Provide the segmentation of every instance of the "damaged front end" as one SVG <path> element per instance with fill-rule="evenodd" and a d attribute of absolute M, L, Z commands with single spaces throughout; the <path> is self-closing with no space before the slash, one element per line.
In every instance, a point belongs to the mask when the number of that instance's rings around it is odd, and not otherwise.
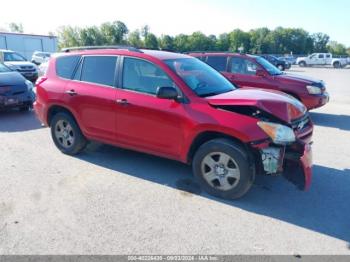
<path fill-rule="evenodd" d="M 283 144 L 279 141 L 274 141 L 273 138 L 263 141 L 256 142 L 250 144 L 254 149 L 256 157 L 256 165 L 258 173 L 268 175 L 278 175 L 282 174 L 285 178 L 297 186 L 300 190 L 307 190 L 311 184 L 312 172 L 312 157 L 311 140 L 313 129 L 313 125 L 309 117 L 306 114 L 303 118 L 293 121 L 290 127 L 295 135 L 295 141 Z"/>

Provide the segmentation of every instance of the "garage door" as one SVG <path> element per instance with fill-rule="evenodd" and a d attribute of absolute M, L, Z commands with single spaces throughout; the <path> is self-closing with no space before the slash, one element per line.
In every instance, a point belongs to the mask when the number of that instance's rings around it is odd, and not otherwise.
<path fill-rule="evenodd" d="M 24 48 L 25 56 L 29 59 L 30 59 L 34 51 L 43 51 L 42 47 L 42 40 L 37 38 L 25 38 L 24 41 Z"/>

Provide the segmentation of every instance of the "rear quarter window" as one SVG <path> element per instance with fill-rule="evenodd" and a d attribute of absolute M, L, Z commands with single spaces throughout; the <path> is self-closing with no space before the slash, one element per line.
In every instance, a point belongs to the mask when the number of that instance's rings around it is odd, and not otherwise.
<path fill-rule="evenodd" d="M 80 56 L 61 56 L 63 57 L 58 57 L 56 60 L 56 74 L 60 77 L 67 79 L 72 79 L 74 71 L 75 68 L 80 59 Z"/>

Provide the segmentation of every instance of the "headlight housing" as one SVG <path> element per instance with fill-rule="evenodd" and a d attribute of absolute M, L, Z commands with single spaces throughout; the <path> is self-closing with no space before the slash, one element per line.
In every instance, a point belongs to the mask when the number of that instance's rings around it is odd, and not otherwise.
<path fill-rule="evenodd" d="M 294 132 L 291 128 L 280 124 L 268 122 L 260 121 L 257 124 L 273 141 L 275 144 L 284 145 L 289 144 L 295 141 L 296 139 Z"/>
<path fill-rule="evenodd" d="M 29 91 L 33 90 L 34 86 L 32 82 L 28 80 L 25 80 L 25 83 L 27 87 L 28 91 Z"/>
<path fill-rule="evenodd" d="M 20 69 L 20 67 L 15 65 L 10 64 L 6 65 L 12 70 L 16 71 Z"/>
<path fill-rule="evenodd" d="M 321 88 L 315 86 L 309 85 L 306 86 L 306 87 L 308 91 L 309 94 L 321 94 L 322 92 Z"/>

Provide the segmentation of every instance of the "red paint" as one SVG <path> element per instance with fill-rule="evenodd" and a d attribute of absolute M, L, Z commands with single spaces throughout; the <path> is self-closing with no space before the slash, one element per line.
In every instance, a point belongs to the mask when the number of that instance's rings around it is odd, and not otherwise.
<path fill-rule="evenodd" d="M 316 95 L 309 94 L 305 86 L 316 82 L 320 82 L 320 80 L 298 75 L 284 74 L 274 76 L 269 74 L 257 61 L 255 56 L 227 53 L 190 53 L 189 55 L 196 57 L 208 57 L 215 56 L 226 57 L 228 58 L 227 71 L 221 72 L 226 78 L 239 87 L 244 88 L 261 88 L 281 91 L 291 95 L 300 100 L 307 108 L 309 110 L 323 106 L 329 101 L 329 96 L 323 86 L 322 90 L 322 94 Z M 232 73 L 230 71 L 230 63 L 232 57 L 238 57 L 246 59 L 257 65 L 262 71 L 262 75 L 252 75 Z"/>
<path fill-rule="evenodd" d="M 115 87 L 110 87 L 59 78 L 56 74 L 55 62 L 56 58 L 51 57 L 46 77 L 37 82 L 37 100 L 34 106 L 37 116 L 44 124 L 49 125 L 48 115 L 51 108 L 59 106 L 69 111 L 75 118 L 85 137 L 94 140 L 181 161 L 187 164 L 190 149 L 195 139 L 204 132 L 216 132 L 240 141 L 253 151 L 267 146 L 268 137 L 257 125 L 259 119 L 238 113 L 217 109 L 215 105 L 248 105 L 257 107 L 280 119 L 287 125 L 306 114 L 306 110 L 304 106 L 282 93 L 275 91 L 269 92 L 255 89 L 237 90 L 223 94 L 204 98 L 199 97 L 187 86 L 185 82 L 166 65 L 163 60 L 181 58 L 195 59 L 185 55 L 165 52 L 146 50 L 142 53 L 112 49 L 110 50 L 93 50 L 68 53 L 62 55 L 85 55 L 94 54 L 138 57 L 154 63 L 168 75 L 187 98 L 187 102 L 178 102 L 173 100 L 161 99 L 149 94 L 141 93 Z M 308 130 L 310 137 L 312 133 L 312 124 Z M 71 95 L 66 92 L 74 91 L 78 95 Z M 250 145 L 256 141 L 261 141 L 261 144 Z M 119 103 L 125 99 L 128 103 Z"/>

